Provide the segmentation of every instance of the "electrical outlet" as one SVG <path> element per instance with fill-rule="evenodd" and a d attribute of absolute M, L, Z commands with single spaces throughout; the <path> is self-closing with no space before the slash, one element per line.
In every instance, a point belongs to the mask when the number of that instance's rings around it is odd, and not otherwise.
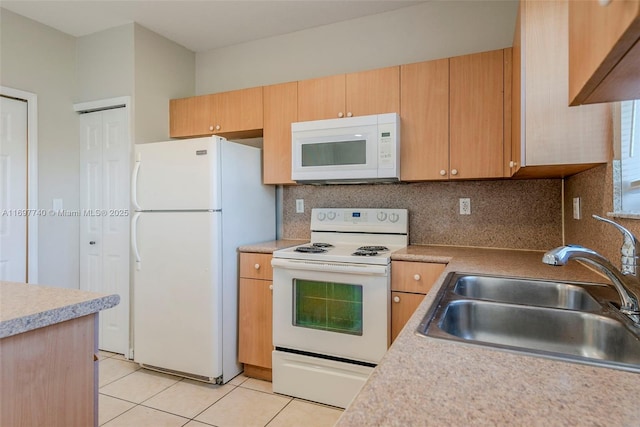
<path fill-rule="evenodd" d="M 460 215 L 470 215 L 471 213 L 471 205 L 470 198 L 460 198 L 459 201 L 459 211 Z"/>
<path fill-rule="evenodd" d="M 296 199 L 296 213 L 304 213 L 304 199 Z"/>
<path fill-rule="evenodd" d="M 573 219 L 580 220 L 581 218 L 581 206 L 580 197 L 574 197 L 573 200 Z"/>

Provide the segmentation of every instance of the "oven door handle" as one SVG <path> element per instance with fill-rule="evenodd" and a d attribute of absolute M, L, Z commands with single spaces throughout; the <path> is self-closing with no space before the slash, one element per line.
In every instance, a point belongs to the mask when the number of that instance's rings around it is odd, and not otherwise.
<path fill-rule="evenodd" d="M 380 265 L 350 264 L 326 262 L 314 262 L 298 260 L 290 260 L 275 258 L 271 260 L 272 267 L 278 268 L 300 270 L 324 272 L 331 272 L 367 275 L 384 276 L 388 274 L 389 265 Z"/>

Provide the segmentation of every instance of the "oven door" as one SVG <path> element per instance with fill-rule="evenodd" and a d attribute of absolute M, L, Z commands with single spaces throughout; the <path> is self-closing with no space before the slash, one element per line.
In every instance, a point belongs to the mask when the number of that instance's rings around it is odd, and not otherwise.
<path fill-rule="evenodd" d="M 389 266 L 314 262 L 274 258 L 272 262 L 273 268 L 273 334 L 274 346 L 285 351 L 290 350 L 333 358 L 365 362 L 377 364 L 387 350 L 389 341 L 389 287 L 390 283 Z"/>

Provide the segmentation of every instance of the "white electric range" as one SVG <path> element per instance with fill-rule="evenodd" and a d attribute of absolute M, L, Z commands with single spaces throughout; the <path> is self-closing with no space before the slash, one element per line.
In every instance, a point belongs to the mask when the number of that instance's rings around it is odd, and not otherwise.
<path fill-rule="evenodd" d="M 329 208 L 312 210 L 311 227 L 311 243 L 276 251 L 273 255 L 273 337 L 275 349 L 273 353 L 273 388 L 275 392 L 345 408 L 357 393 L 388 348 L 390 332 L 390 258 L 393 251 L 406 247 L 408 243 L 408 212 L 404 209 L 374 209 Z"/>

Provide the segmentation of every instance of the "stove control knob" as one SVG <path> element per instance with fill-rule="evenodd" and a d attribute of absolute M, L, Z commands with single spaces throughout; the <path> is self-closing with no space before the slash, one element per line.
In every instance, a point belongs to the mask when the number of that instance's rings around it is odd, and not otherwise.
<path fill-rule="evenodd" d="M 319 212 L 317 216 L 318 220 L 323 221 L 325 219 L 326 215 L 324 212 Z"/>
<path fill-rule="evenodd" d="M 377 218 L 380 222 L 384 222 L 387 218 L 387 213 L 383 212 L 378 212 L 377 217 Z"/>
<path fill-rule="evenodd" d="M 327 218 L 331 221 L 333 221 L 336 217 L 336 213 L 334 211 L 330 211 L 329 213 L 328 211 Z"/>
<path fill-rule="evenodd" d="M 399 215 L 396 213 L 391 213 L 389 216 L 389 220 L 393 223 L 397 222 L 399 219 Z"/>

